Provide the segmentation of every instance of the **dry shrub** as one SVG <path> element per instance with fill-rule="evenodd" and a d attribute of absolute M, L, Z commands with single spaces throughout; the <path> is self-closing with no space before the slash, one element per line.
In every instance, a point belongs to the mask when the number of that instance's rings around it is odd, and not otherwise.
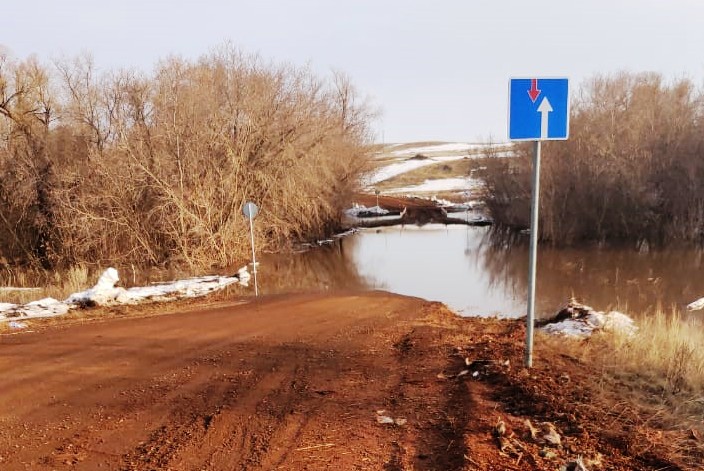
<path fill-rule="evenodd" d="M 658 74 L 621 74 L 613 76 L 598 76 L 589 81 L 573 98 L 569 140 L 562 142 L 547 142 L 542 147 L 540 238 L 558 244 L 569 244 L 587 240 L 661 244 L 673 241 L 700 242 L 704 233 L 704 188 L 701 184 L 704 175 L 704 110 L 701 92 L 685 79 L 668 84 Z M 532 161 L 532 143 L 516 146 L 517 157 L 513 159 L 495 159 L 488 168 L 487 180 L 490 196 L 487 203 L 498 225 L 521 228 L 529 226 Z"/>
<path fill-rule="evenodd" d="M 606 335 L 596 340 L 588 350 L 588 354 L 594 356 L 609 379 L 620 384 L 621 400 L 633 399 L 658 411 L 659 420 L 670 426 L 690 426 L 701 427 L 701 417 L 704 411 L 704 330 L 701 321 L 695 318 L 683 318 L 675 312 L 668 314 L 660 310 L 655 314 L 643 318 L 638 321 L 639 331 L 633 336 Z"/>
<path fill-rule="evenodd" d="M 337 227 L 341 210 L 357 187 L 360 174 L 368 168 L 370 107 L 360 100 L 346 76 L 336 72 L 330 81 L 319 79 L 309 69 L 265 63 L 257 56 L 246 55 L 226 45 L 194 62 L 175 57 L 160 62 L 151 76 L 129 71 L 97 73 L 89 57 L 59 62 L 51 69 L 34 61 L 14 62 L 5 57 L 0 62 L 0 160 L 0 253 L 7 263 L 32 263 L 46 266 L 115 263 L 145 265 L 226 266 L 241 260 L 247 252 L 249 226 L 240 209 L 250 199 L 262 208 L 255 226 L 260 250 L 277 249 L 303 237 L 317 237 Z"/>

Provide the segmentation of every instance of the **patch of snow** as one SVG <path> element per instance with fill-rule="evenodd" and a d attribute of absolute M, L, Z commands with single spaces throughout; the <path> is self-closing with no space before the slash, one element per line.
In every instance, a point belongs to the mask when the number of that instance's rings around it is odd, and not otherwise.
<path fill-rule="evenodd" d="M 560 322 L 548 324 L 541 329 L 549 333 L 583 338 L 591 336 L 596 331 L 600 330 L 611 332 L 621 333 L 627 335 L 633 335 L 637 331 L 637 327 L 631 317 L 617 311 L 613 311 L 606 313 L 598 311 L 592 311 L 584 317 L 566 319 Z"/>
<path fill-rule="evenodd" d="M 460 177 L 456 177 L 454 178 L 437 179 L 429 180 L 425 180 L 422 184 L 411 186 L 387 190 L 388 193 L 403 193 L 426 192 L 435 192 L 460 190 L 477 189 L 482 187 L 483 183 L 481 180 L 469 177 L 464 178 Z"/>
<path fill-rule="evenodd" d="M 236 276 L 239 281 L 240 285 L 246 287 L 250 286 L 248 284 L 251 278 L 251 274 L 249 273 L 246 265 L 239 269 L 237 274 Z M 257 261 L 257 267 L 258 265 L 259 261 L 258 263 Z"/>
<path fill-rule="evenodd" d="M 93 305 L 110 306 L 124 304 L 135 304 L 159 301 L 170 301 L 185 298 L 200 297 L 235 283 L 247 286 L 251 276 L 244 265 L 235 276 L 209 276 L 197 277 L 165 283 L 160 283 L 144 287 L 135 287 L 128 289 L 114 286 L 119 280 L 117 269 L 108 268 L 100 277 L 95 286 L 87 290 L 70 295 L 64 302 L 51 298 L 46 298 L 21 305 L 5 303 L 0 304 L 0 322 L 16 319 L 43 318 L 64 315 L 71 309 Z"/>
<path fill-rule="evenodd" d="M 389 213 L 389 211 L 379 206 L 375 206 L 367 208 L 363 205 L 355 204 L 352 208 L 345 210 L 345 214 L 352 217 L 360 217 L 360 215 L 368 216 L 381 216 L 385 215 Z"/>
<path fill-rule="evenodd" d="M 16 305 L 4 303 L 0 308 L 0 322 L 7 321 L 11 321 L 11 319 L 20 319 L 47 317 L 52 317 L 65 314 L 69 311 L 70 307 L 65 303 L 52 298 L 46 298 L 27 303 L 23 305 Z"/>
<path fill-rule="evenodd" d="M 118 271 L 114 268 L 110 267 L 103 272 L 95 286 L 85 291 L 72 294 L 64 301 L 68 304 L 77 305 L 108 305 L 113 304 L 119 295 L 126 291 L 120 287 L 114 287 L 119 280 Z"/>
<path fill-rule="evenodd" d="M 206 276 L 204 277 L 197 277 L 144 287 L 136 287 L 120 291 L 116 296 L 113 301 L 109 301 L 108 304 L 138 304 L 146 302 L 165 301 L 170 301 L 182 298 L 190 298 L 203 296 L 213 291 L 223 288 L 228 285 L 241 281 L 236 277 Z M 249 273 L 247 272 L 247 282 L 249 279 Z M 112 292 L 108 289 L 108 293 Z"/>
<path fill-rule="evenodd" d="M 493 155 L 493 157 L 498 158 L 504 158 L 513 157 L 516 155 L 514 151 L 510 150 L 503 150 L 499 151 L 496 151 Z"/>
<path fill-rule="evenodd" d="M 441 162 L 447 162 L 469 158 L 481 157 L 485 154 L 453 154 L 445 155 L 441 153 L 454 152 L 460 152 L 474 150 L 479 150 L 487 148 L 487 144 L 451 143 L 408 148 L 391 152 L 389 155 L 399 157 L 391 163 L 375 170 L 362 179 L 363 186 L 368 187 L 413 170 Z M 502 150 L 509 147 L 513 144 L 496 144 L 495 157 L 510 157 L 514 153 L 510 150 Z M 411 157 L 419 154 L 428 154 L 426 159 L 410 159 L 402 160 L 401 157 Z M 381 153 L 380 157 L 388 155 Z"/>
<path fill-rule="evenodd" d="M 704 309 L 704 297 L 701 298 L 687 305 L 687 310 L 691 311 L 695 311 L 699 310 Z"/>
<path fill-rule="evenodd" d="M 389 179 L 416 169 L 437 163 L 437 161 L 430 159 L 425 159 L 423 160 L 409 160 L 393 163 L 375 170 L 362 179 L 363 186 L 370 186 Z M 458 159 L 462 159 L 461 155 Z"/>
<path fill-rule="evenodd" d="M 0 315 L 3 315 L 4 312 L 13 310 L 13 309 L 17 307 L 17 305 L 16 304 L 8 303 L 0 303 Z"/>
<path fill-rule="evenodd" d="M 12 321 L 8 322 L 8 327 L 11 329 L 17 330 L 24 329 L 28 327 L 28 324 L 24 322 L 18 321 Z"/>
<path fill-rule="evenodd" d="M 16 309 L 16 312 L 20 313 L 22 318 L 51 317 L 65 314 L 69 311 L 70 307 L 65 303 L 50 297 L 27 303 Z"/>

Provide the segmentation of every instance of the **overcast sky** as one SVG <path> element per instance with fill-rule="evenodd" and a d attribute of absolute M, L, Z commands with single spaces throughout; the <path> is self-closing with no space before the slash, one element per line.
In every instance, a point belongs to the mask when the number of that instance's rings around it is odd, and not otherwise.
<path fill-rule="evenodd" d="M 592 74 L 622 71 L 658 71 L 670 78 L 685 76 L 704 85 L 704 0 L 434 0 L 190 0 L 4 0 L 0 42 L 18 59 L 35 53 L 41 60 L 90 51 L 101 69 L 128 66 L 150 71 L 157 60 L 173 53 L 194 59 L 226 41 L 263 57 L 300 65 L 308 64 L 321 75 L 338 68 L 348 74 L 361 93 L 382 110 L 382 116 L 375 125 L 379 141 L 398 142 L 429 140 L 453 141 L 506 140 L 508 79 L 512 76 L 569 76 L 573 89 Z"/>

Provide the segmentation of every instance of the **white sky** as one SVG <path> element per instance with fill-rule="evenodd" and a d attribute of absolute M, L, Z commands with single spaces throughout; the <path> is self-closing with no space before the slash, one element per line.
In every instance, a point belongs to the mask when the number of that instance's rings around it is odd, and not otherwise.
<path fill-rule="evenodd" d="M 258 52 L 265 58 L 310 66 L 322 75 L 335 68 L 347 72 L 359 90 L 381 108 L 382 116 L 376 124 L 378 141 L 397 142 L 430 140 L 467 141 L 482 139 L 506 140 L 507 83 L 510 76 L 568 76 L 574 87 L 595 73 L 658 71 L 670 78 L 686 76 L 704 85 L 704 1 L 692 0 L 340 0 L 2 0 L 3 25 L 0 31 L 0 43 L 21 59 L 35 52 L 42 60 L 89 51 L 102 68 L 130 66 L 149 71 L 157 60 L 173 53 L 193 59 L 228 40 L 247 52 Z"/>

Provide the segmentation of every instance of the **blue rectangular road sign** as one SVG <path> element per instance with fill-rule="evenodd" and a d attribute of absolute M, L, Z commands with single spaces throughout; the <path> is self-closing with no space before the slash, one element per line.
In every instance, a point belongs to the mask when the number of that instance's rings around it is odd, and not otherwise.
<path fill-rule="evenodd" d="M 509 140 L 564 140 L 568 139 L 569 123 L 569 90 L 567 78 L 514 78 L 510 80 L 509 93 Z"/>

